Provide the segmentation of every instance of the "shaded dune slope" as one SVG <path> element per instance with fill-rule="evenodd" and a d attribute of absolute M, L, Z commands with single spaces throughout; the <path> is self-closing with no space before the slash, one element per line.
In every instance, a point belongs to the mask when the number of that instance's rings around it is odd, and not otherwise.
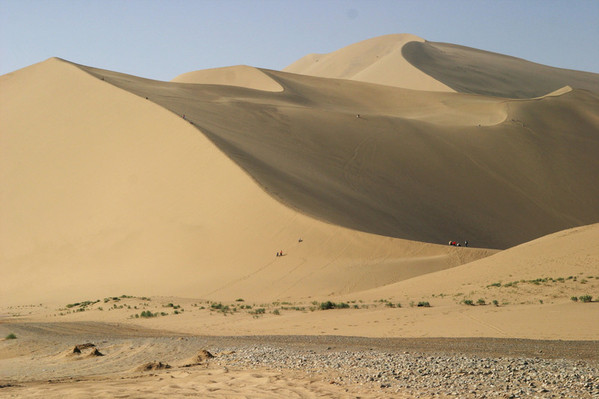
<path fill-rule="evenodd" d="M 512 100 L 463 94 L 422 92 L 344 80 L 335 80 L 262 70 L 284 88 L 284 92 L 272 93 L 235 87 L 157 82 L 97 69 L 80 67 L 107 82 L 155 102 L 179 115 L 183 114 L 215 144 L 244 169 L 272 195 L 294 208 L 320 219 L 356 230 L 424 242 L 445 243 L 450 239 L 467 240 L 479 247 L 506 248 L 560 230 L 599 221 L 598 197 L 599 145 L 599 96 L 588 91 L 574 90 L 561 95 L 529 100 Z"/>
<path fill-rule="evenodd" d="M 565 86 L 570 86 L 575 89 L 584 89 L 599 93 L 599 74 L 551 67 L 504 55 L 452 44 L 444 43 L 417 41 L 411 41 L 402 47 L 401 51 L 404 58 L 415 67 L 458 92 L 479 94 L 492 96 L 514 98 L 524 98 L 539 97 Z"/>
<path fill-rule="evenodd" d="M 276 107 L 259 104 L 277 93 L 220 86 L 161 83 L 105 71 L 91 71 L 105 80 L 97 79 L 72 64 L 55 58 L 0 77 L 0 268 L 0 301 L 4 304 L 92 300 L 111 295 L 173 295 L 198 298 L 264 300 L 355 292 L 454 266 L 489 255 L 492 251 L 417 243 L 353 231 L 304 216 L 273 199 L 190 123 L 155 103 L 113 86 L 110 82 L 147 95 L 156 102 L 160 98 L 178 112 L 187 112 L 207 124 L 210 129 L 229 130 L 227 120 L 236 120 L 233 132 L 245 125 L 250 129 L 241 132 L 254 142 L 262 138 L 249 136 Z M 248 109 L 232 118 L 228 106 L 241 99 Z M 263 174 L 277 166 L 265 164 Z M 282 249 L 286 256 L 274 257 Z"/>

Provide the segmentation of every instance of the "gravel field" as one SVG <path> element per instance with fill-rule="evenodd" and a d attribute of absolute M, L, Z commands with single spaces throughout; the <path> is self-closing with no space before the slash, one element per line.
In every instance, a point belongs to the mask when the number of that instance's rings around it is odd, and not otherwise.
<path fill-rule="evenodd" d="M 224 367 L 249 368 L 267 367 L 276 370 L 294 369 L 313 374 L 325 374 L 334 384 L 349 385 L 358 384 L 368 386 L 373 390 L 380 390 L 389 394 L 408 394 L 414 397 L 507 398 L 532 397 L 547 398 L 599 398 L 599 372 L 596 362 L 566 359 L 551 359 L 520 357 L 486 357 L 475 355 L 436 354 L 411 352 L 401 353 L 377 350 L 317 350 L 265 345 L 244 346 L 222 347 L 222 353 L 235 352 L 219 357 L 216 361 Z"/>

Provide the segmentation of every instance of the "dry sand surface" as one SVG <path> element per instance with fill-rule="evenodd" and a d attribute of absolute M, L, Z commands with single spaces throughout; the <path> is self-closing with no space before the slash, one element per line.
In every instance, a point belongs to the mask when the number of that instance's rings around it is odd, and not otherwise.
<path fill-rule="evenodd" d="M 553 397 L 590 398 L 599 396 L 599 205 L 599 75 L 560 70 L 497 54 L 424 40 L 410 35 L 389 35 L 358 43 L 326 55 L 308 55 L 282 72 L 239 66 L 185 73 L 166 83 L 84 66 L 55 58 L 0 77 L 0 396 L 13 397 Z M 470 247 L 447 246 L 448 240 L 470 241 Z"/>

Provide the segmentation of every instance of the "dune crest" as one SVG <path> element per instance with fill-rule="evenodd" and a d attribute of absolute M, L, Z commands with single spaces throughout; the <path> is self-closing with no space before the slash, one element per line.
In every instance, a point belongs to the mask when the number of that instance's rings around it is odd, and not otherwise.
<path fill-rule="evenodd" d="M 172 82 L 181 83 L 206 84 L 216 84 L 243 87 L 258 90 L 274 92 L 279 92 L 283 90 L 282 86 L 262 72 L 260 69 L 244 65 L 234 66 L 194 71 L 182 74 L 171 80 Z"/>
<path fill-rule="evenodd" d="M 545 95 L 540 97 L 540 98 L 547 97 L 555 97 L 560 96 L 567 93 L 571 92 L 573 89 L 573 88 L 567 85 L 566 86 L 546 94 Z"/>
<path fill-rule="evenodd" d="M 348 79 L 410 89 L 449 92 L 453 92 L 454 90 L 416 68 L 406 61 L 402 54 L 402 47 L 411 41 L 424 42 L 422 38 L 409 34 L 391 34 L 362 41 L 348 46 L 328 54 L 309 54 L 283 69 L 286 72 L 332 78 Z"/>

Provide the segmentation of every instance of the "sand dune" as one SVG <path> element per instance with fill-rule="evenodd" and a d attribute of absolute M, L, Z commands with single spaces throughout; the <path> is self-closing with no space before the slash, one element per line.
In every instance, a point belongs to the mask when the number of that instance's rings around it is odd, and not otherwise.
<path fill-rule="evenodd" d="M 271 299 L 357 291 L 463 263 L 491 253 L 484 250 L 463 250 L 360 233 L 314 220 L 277 202 L 188 122 L 150 101 L 122 90 L 93 77 L 68 62 L 53 59 L 2 77 L 1 215 L 0 238 L 3 274 L 0 289 L 3 303 L 56 300 L 69 301 L 124 293 L 142 295 L 173 295 L 234 299 L 240 296 Z M 184 92 L 196 85 L 163 84 Z M 277 258 L 277 251 L 283 250 L 286 256 Z M 201 91 L 213 95 L 204 85 Z M 144 80 L 133 79 L 140 86 Z"/>
<path fill-rule="evenodd" d="M 426 292 L 452 295 L 460 292 L 468 294 L 476 299 L 480 296 L 494 295 L 509 298 L 512 303 L 530 299 L 536 295 L 541 299 L 555 295 L 562 300 L 569 300 L 571 296 L 577 296 L 595 293 L 599 286 L 599 239 L 599 223 L 557 232 L 495 254 L 486 258 L 457 267 L 445 272 L 441 271 L 428 276 L 422 276 L 406 281 L 362 293 L 365 298 L 373 298 L 386 297 L 400 292 L 408 296 L 421 295 Z M 539 281 L 535 284 L 534 280 L 552 279 L 556 280 L 561 278 L 565 281 Z M 599 323 L 599 319 L 595 318 L 595 323 Z"/>
<path fill-rule="evenodd" d="M 182 74 L 172 79 L 172 82 L 183 83 L 212 84 L 217 84 L 243 87 L 253 89 L 277 92 L 284 89 L 274 80 L 257 68 L 241 65 L 237 66 L 202 70 Z"/>
<path fill-rule="evenodd" d="M 475 95 L 415 91 L 359 82 L 335 80 L 262 70 L 285 88 L 285 92 L 275 93 L 220 86 L 184 85 L 151 81 L 93 68 L 80 67 L 108 82 L 156 103 L 180 115 L 184 114 L 200 131 L 243 168 L 271 194 L 290 206 L 317 218 L 353 229 L 411 240 L 445 244 L 449 239 L 468 240 L 477 247 L 506 248 L 549 233 L 599 220 L 597 173 L 599 166 L 599 124 L 595 115 L 599 105 L 599 95 L 577 89 L 559 96 L 527 100 L 511 100 Z"/>
<path fill-rule="evenodd" d="M 402 53 L 403 46 L 412 41 L 423 42 L 422 38 L 408 34 L 393 34 L 374 38 L 353 44 L 328 54 L 309 54 L 283 69 L 283 71 L 288 72 L 322 77 L 348 79 L 410 89 L 448 92 L 455 91 L 448 86 L 423 72 L 406 61 Z"/>
<path fill-rule="evenodd" d="M 474 93 L 493 96 L 515 98 L 525 98 L 538 97 L 568 85 L 575 89 L 584 89 L 599 93 L 599 74 L 593 73 L 555 68 L 504 55 L 447 43 L 425 42 L 411 41 L 402 48 L 402 54 L 408 62 L 423 72 L 458 92 L 467 93 Z"/>

